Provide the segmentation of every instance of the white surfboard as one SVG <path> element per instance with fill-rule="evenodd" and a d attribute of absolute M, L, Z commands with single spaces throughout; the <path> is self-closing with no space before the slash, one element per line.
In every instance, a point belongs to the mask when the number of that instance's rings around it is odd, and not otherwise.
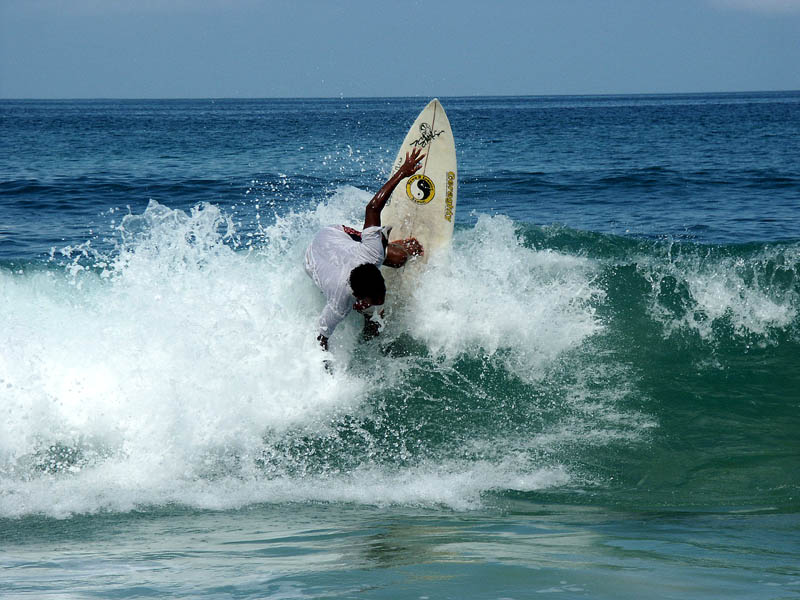
<path fill-rule="evenodd" d="M 400 148 L 392 170 L 392 175 L 405 160 L 405 156 L 415 148 L 421 148 L 425 156 L 420 170 L 412 176 L 401 181 L 393 193 L 381 216 L 381 224 L 393 227 L 390 238 L 394 240 L 415 237 L 423 245 L 424 255 L 415 259 L 415 263 L 426 262 L 432 256 L 448 247 L 452 241 L 457 195 L 457 166 L 455 144 L 450 123 L 438 99 L 433 99 L 422 111 L 413 123 Z M 409 265 L 398 270 L 383 267 L 384 276 L 396 277 L 390 271 L 405 271 Z"/>

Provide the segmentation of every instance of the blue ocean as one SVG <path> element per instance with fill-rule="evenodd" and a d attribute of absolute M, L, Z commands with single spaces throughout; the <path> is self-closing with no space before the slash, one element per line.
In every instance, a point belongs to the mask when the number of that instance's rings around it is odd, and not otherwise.
<path fill-rule="evenodd" d="M 378 339 L 362 341 L 358 314 L 351 314 L 331 339 L 332 374 L 314 337 L 323 298 L 302 267 L 305 248 L 318 230 L 328 224 L 362 225 L 365 204 L 384 181 L 406 131 L 429 98 L 210 100 L 0 101 L 0 595 L 4 598 L 563 599 L 720 598 L 762 600 L 800 598 L 800 92 L 677 95 L 441 98 L 456 137 L 459 166 L 457 225 L 451 250 L 432 257 L 416 286 L 401 298 Z"/>

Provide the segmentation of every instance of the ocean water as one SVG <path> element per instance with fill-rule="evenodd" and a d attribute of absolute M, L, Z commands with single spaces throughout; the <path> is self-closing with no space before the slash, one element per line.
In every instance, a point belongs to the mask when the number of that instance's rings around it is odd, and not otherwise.
<path fill-rule="evenodd" d="M 361 223 L 364 206 L 388 174 L 397 146 L 427 98 L 143 101 L 0 101 L 0 595 L 4 598 L 720 598 L 800 598 L 800 92 L 707 95 L 488 98 L 443 98 L 458 147 L 460 191 L 452 250 L 432 257 L 416 288 L 398 297 L 381 337 L 362 343 L 355 314 L 331 338 L 332 375 L 313 336 L 323 299 L 301 268 L 304 249 L 320 226 Z"/>

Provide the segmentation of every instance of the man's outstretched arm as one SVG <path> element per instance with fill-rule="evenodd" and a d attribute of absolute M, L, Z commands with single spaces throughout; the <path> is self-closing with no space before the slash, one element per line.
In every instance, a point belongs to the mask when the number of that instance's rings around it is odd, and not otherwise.
<path fill-rule="evenodd" d="M 380 189 L 371 200 L 368 204 L 365 211 L 365 216 L 364 229 L 369 227 L 381 225 L 381 212 L 390 198 L 392 193 L 401 180 L 414 174 L 421 167 L 420 163 L 425 156 L 421 152 L 421 148 L 414 148 L 410 155 L 406 152 L 406 158 L 404 162 L 400 167 Z"/>

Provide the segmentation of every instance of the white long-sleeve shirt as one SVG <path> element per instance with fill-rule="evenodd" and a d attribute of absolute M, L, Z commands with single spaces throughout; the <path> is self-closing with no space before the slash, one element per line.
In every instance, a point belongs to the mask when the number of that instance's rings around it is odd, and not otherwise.
<path fill-rule="evenodd" d="M 350 274 L 353 269 L 363 264 L 373 264 L 379 267 L 383 263 L 385 256 L 381 227 L 375 226 L 366 228 L 361 234 L 361 241 L 357 241 L 341 225 L 327 226 L 316 235 L 307 249 L 305 257 L 305 269 L 314 282 L 322 291 L 327 301 L 319 320 L 319 333 L 326 338 L 330 337 L 334 329 L 347 315 L 356 301 L 349 283 Z"/>

